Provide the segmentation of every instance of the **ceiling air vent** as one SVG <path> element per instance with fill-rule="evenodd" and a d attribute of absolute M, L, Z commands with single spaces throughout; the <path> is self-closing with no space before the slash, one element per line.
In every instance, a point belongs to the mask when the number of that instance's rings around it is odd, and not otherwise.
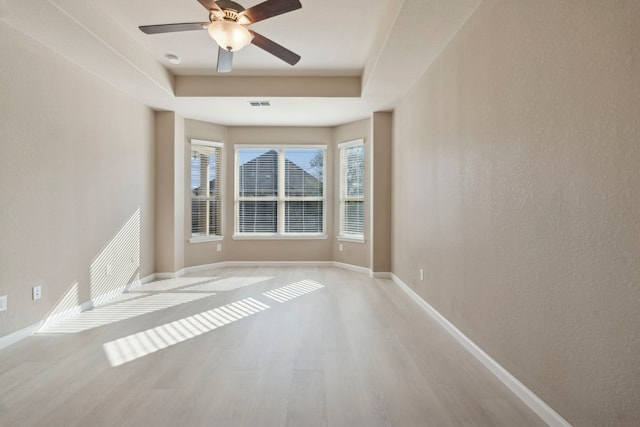
<path fill-rule="evenodd" d="M 271 106 L 271 102 L 269 101 L 249 101 L 249 104 L 253 107 L 269 107 Z"/>

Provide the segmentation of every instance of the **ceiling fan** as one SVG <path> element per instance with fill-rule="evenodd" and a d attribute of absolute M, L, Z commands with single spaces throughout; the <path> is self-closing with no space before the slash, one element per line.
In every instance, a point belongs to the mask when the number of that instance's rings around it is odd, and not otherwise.
<path fill-rule="evenodd" d="M 232 0 L 198 0 L 209 12 L 209 22 L 180 23 L 140 26 L 139 29 L 146 34 L 154 34 L 206 29 L 219 46 L 217 68 L 217 72 L 231 72 L 234 53 L 251 43 L 279 58 L 290 65 L 294 65 L 300 60 L 300 56 L 271 40 L 252 30 L 247 29 L 248 25 L 282 14 L 302 8 L 300 0 L 268 0 L 247 9 Z"/>

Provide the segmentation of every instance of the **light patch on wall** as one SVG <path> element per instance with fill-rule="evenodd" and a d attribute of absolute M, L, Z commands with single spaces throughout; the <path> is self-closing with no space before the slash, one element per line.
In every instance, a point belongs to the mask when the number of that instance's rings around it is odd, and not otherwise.
<path fill-rule="evenodd" d="M 299 297 L 303 295 L 320 289 L 325 286 L 312 280 L 307 279 L 292 284 L 268 291 L 263 293 L 263 295 L 278 302 L 282 303 Z"/>
<path fill-rule="evenodd" d="M 81 311 L 78 289 L 78 283 L 76 280 L 68 289 L 45 317 L 38 330 L 39 332 L 57 323 L 72 317 L 80 313 Z"/>
<path fill-rule="evenodd" d="M 99 305 L 123 292 L 127 284 L 133 283 L 132 287 L 138 287 L 139 281 L 138 271 L 140 266 L 140 207 L 135 211 L 95 258 L 90 266 L 90 297 L 94 305 Z"/>
<path fill-rule="evenodd" d="M 270 307 L 252 298 L 248 298 L 191 316 L 184 318 L 103 344 L 103 348 L 112 367 L 119 366 L 163 349 L 183 342 L 223 326 L 250 316 L 270 308 Z"/>

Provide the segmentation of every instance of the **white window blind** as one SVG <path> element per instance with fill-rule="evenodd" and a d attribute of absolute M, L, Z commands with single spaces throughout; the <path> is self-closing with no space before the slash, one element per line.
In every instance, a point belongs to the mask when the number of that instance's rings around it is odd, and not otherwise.
<path fill-rule="evenodd" d="M 361 140 L 350 142 L 339 145 L 340 153 L 340 237 L 357 239 L 359 240 L 364 238 L 364 195 L 365 183 L 364 142 Z"/>
<path fill-rule="evenodd" d="M 221 228 L 222 196 L 221 192 L 222 186 L 221 178 L 222 152 L 222 144 L 220 143 L 192 140 L 191 145 L 191 218 L 192 230 L 191 234 L 193 238 L 218 237 L 222 234 Z"/>
<path fill-rule="evenodd" d="M 257 148 L 236 148 L 236 234 L 240 236 L 261 235 L 269 236 L 322 235 L 325 229 L 325 206 L 324 167 L 325 147 L 281 147 Z"/>

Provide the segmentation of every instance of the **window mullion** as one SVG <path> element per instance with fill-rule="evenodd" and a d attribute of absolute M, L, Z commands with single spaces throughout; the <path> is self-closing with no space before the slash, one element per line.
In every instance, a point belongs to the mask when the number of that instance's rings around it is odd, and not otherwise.
<path fill-rule="evenodd" d="M 285 156 L 284 149 L 278 149 L 278 186 L 277 190 L 278 192 L 277 197 L 278 201 L 277 214 L 278 215 L 277 222 L 277 235 L 283 235 L 285 231 L 285 223 L 286 219 L 285 214 L 286 207 L 285 186 Z"/>

